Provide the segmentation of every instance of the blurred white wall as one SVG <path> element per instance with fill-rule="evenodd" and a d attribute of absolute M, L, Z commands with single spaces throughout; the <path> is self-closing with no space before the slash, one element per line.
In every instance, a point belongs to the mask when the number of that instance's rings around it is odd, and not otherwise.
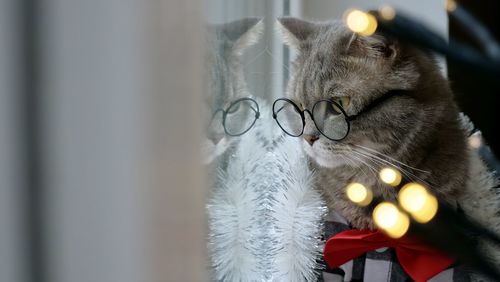
<path fill-rule="evenodd" d="M 44 158 L 47 248 L 48 282 L 69 282 L 202 281 L 205 273 L 204 192 L 197 155 L 199 146 L 198 116 L 193 113 L 200 101 L 202 56 L 201 51 L 201 3 L 195 0 L 159 1 L 108 0 L 46 0 L 42 12 L 43 75 L 42 80 L 44 129 Z"/>
<path fill-rule="evenodd" d="M 22 156 L 20 152 L 21 140 L 20 127 L 22 123 L 20 111 L 21 107 L 18 92 L 18 82 L 20 71 L 18 56 L 19 46 L 19 38 L 16 28 L 19 20 L 16 16 L 19 12 L 19 7 L 14 1 L 0 0 L 0 132 L 0 281 L 8 281 L 17 282 L 26 279 L 24 266 L 26 249 L 24 244 L 25 234 L 23 229 L 25 216 L 23 203 L 22 176 Z"/>
<path fill-rule="evenodd" d="M 143 28 L 144 7 L 133 1 L 100 1 L 46 0 L 42 11 L 42 84 L 44 129 L 43 127 L 45 190 L 46 224 L 48 281 L 60 282 L 67 281 L 140 281 L 144 275 L 144 228 L 139 197 L 141 192 L 138 185 L 138 161 L 142 139 L 145 135 L 138 122 L 143 106 L 144 65 L 142 61 L 144 38 L 141 32 Z"/>

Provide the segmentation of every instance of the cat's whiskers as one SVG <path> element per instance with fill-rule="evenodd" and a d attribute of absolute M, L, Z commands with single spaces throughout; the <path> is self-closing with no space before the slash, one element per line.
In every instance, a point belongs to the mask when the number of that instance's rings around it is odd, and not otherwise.
<path fill-rule="evenodd" d="M 355 144 L 353 144 L 351 145 L 359 148 L 365 151 L 369 151 L 376 154 L 381 155 L 381 156 L 390 160 L 401 165 L 409 168 L 413 170 L 425 173 L 431 173 L 428 171 L 424 170 L 414 167 L 408 165 L 389 156 L 378 151 L 374 149 L 359 145 Z"/>
<path fill-rule="evenodd" d="M 263 49 L 263 50 L 258 53 L 254 57 L 247 61 L 244 65 L 245 68 L 252 64 L 253 63 L 263 55 L 266 54 L 270 57 L 273 61 L 280 62 L 283 68 L 285 68 L 289 73 L 289 66 L 286 64 L 285 64 L 274 55 L 272 53 L 269 49 L 269 47 L 267 44 Z"/>
<path fill-rule="evenodd" d="M 335 152 L 339 153 L 338 154 L 346 163 L 352 170 L 356 170 L 356 162 L 351 158 L 348 156 L 352 156 L 350 150 L 339 150 Z M 366 172 L 367 171 L 362 170 L 365 175 L 368 176 Z M 353 164 L 352 165 L 346 162 L 348 161 Z M 355 160 L 359 161 L 358 159 Z"/>
<path fill-rule="evenodd" d="M 378 165 L 388 165 L 393 167 L 398 170 L 402 171 L 404 173 L 406 172 L 410 174 L 410 176 L 413 176 L 413 174 L 405 170 L 399 166 L 394 164 L 387 160 L 381 158 L 375 155 L 368 153 L 370 152 L 365 152 L 358 149 L 353 149 L 353 152 L 356 152 L 357 154 L 362 156 L 370 160 Z"/>
<path fill-rule="evenodd" d="M 352 157 L 369 169 L 369 170 L 376 178 L 377 174 L 377 171 L 375 167 L 367 162 L 363 160 L 363 158 L 355 154 L 358 152 L 352 151 L 350 153 L 356 153 L 354 154 L 355 155 L 351 154 L 351 158 Z M 364 174 L 368 176 L 366 173 Z"/>
<path fill-rule="evenodd" d="M 363 154 L 354 149 L 352 149 L 352 153 L 357 155 L 358 157 L 359 158 L 363 160 L 363 159 L 372 163 L 372 165 L 371 166 L 376 173 L 377 174 L 380 169 L 381 164 L 386 164 L 370 156 L 368 156 L 365 154 Z"/>
<path fill-rule="evenodd" d="M 368 152 L 364 152 L 359 150 L 352 149 L 354 150 L 359 154 L 363 155 L 364 157 L 372 159 L 374 161 L 378 162 L 379 164 L 392 166 L 393 167 L 399 171 L 409 179 L 413 181 L 418 181 L 429 186 L 431 186 L 426 181 L 411 172 L 404 168 L 396 165 L 387 160 L 381 158 Z"/>
<path fill-rule="evenodd" d="M 254 75 L 256 74 L 261 75 L 265 76 L 263 75 L 281 75 L 281 72 L 261 72 L 253 71 L 255 72 L 251 72 L 247 73 L 250 75 Z"/>
<path fill-rule="evenodd" d="M 386 163 L 392 166 L 403 173 L 403 174 L 411 180 L 414 181 L 418 181 L 427 185 L 430 185 L 427 181 L 420 177 L 416 175 L 416 174 L 405 168 L 394 164 L 389 161 L 385 160 L 385 163 Z M 375 158 L 380 159 L 383 161 L 380 157 L 374 156 Z M 364 153 L 368 154 L 370 153 L 366 152 Z"/>
<path fill-rule="evenodd" d="M 358 158 L 362 163 L 371 168 L 375 175 L 377 175 L 378 171 L 378 166 L 379 168 L 380 163 L 372 159 L 365 156 L 366 155 L 361 154 L 355 150 L 352 150 L 351 153 L 357 156 L 357 160 Z M 371 162 L 371 164 L 369 163 L 367 162 Z"/>
<path fill-rule="evenodd" d="M 275 57 L 276 56 L 272 54 L 272 51 L 271 53 L 266 45 L 266 50 L 265 50 L 268 54 L 273 60 L 281 62 L 283 68 L 284 67 L 287 71 L 288 72 L 290 71 L 288 65 L 285 64 L 280 60 Z"/>
<path fill-rule="evenodd" d="M 339 155 L 346 164 L 348 166 L 352 169 L 354 169 L 354 167 L 355 166 L 351 165 L 351 163 L 354 164 L 354 162 L 349 158 L 345 155 L 341 154 L 339 154 Z"/>
<path fill-rule="evenodd" d="M 267 52 L 265 51 L 270 52 L 266 49 L 268 48 L 267 46 L 255 56 L 251 59 L 246 61 L 246 64 L 245 62 L 244 67 L 246 67 L 250 65 L 263 55 L 263 54 Z"/>
<path fill-rule="evenodd" d="M 354 170 L 360 169 L 367 177 L 368 175 L 365 170 L 364 167 L 368 168 L 371 173 L 375 176 L 378 174 L 377 169 L 372 165 L 371 165 L 362 159 L 364 158 L 353 154 L 353 153 L 357 153 L 351 149 L 353 148 L 342 148 L 341 150 L 337 149 L 336 152 L 339 156 L 341 156 L 343 160 L 348 160 L 354 164 L 348 166 L 350 167 Z"/>

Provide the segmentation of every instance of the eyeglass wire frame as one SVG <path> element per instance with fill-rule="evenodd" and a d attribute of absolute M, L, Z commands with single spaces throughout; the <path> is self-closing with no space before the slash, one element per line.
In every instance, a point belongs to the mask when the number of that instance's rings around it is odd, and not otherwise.
<path fill-rule="evenodd" d="M 281 129 L 288 135 L 295 137 L 299 137 L 304 134 L 305 122 L 305 111 L 309 114 L 315 126 L 322 135 L 328 139 L 334 141 L 340 141 L 346 138 L 350 131 L 350 121 L 354 120 L 356 116 L 349 116 L 345 111 L 341 105 L 331 99 L 322 99 L 317 101 L 313 106 L 311 111 L 307 109 L 300 109 L 295 102 L 287 98 L 277 98 L 273 103 L 272 109 L 273 111 L 273 117 Z M 328 136 L 323 131 L 317 123 L 314 117 L 313 113 L 316 106 L 322 102 L 326 102 L 331 103 L 337 107 L 340 111 L 344 118 L 347 124 L 347 130 L 345 134 L 342 138 L 332 138 Z M 284 101 L 291 104 L 297 112 L 301 116 L 302 122 L 302 128 L 300 133 L 296 135 L 292 134 L 285 129 L 283 127 L 278 120 L 277 116 L 278 112 L 275 111 L 276 103 L 280 101 Z"/>
<path fill-rule="evenodd" d="M 212 116 L 211 120 L 213 120 L 217 114 L 218 112 L 222 112 L 223 117 L 222 122 L 223 127 L 226 135 L 233 136 L 233 137 L 240 136 L 248 132 L 254 125 L 257 120 L 260 116 L 260 110 L 257 101 L 249 97 L 243 97 L 245 98 L 240 98 L 232 102 L 231 102 L 229 106 L 227 106 L 225 110 L 221 108 L 215 110 Z M 253 103 L 254 104 L 256 108 L 254 108 L 250 106 L 255 113 L 254 119 L 252 123 L 243 132 L 235 134 L 231 133 L 227 130 L 226 123 L 227 114 L 232 107 L 237 104 L 242 102 L 245 101 L 249 101 Z"/>

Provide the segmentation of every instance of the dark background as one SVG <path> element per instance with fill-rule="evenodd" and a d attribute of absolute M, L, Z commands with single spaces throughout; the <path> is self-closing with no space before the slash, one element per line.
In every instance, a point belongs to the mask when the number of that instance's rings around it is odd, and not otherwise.
<path fill-rule="evenodd" d="M 478 74 L 473 69 L 465 69 L 452 61 L 448 61 L 448 73 L 452 88 L 455 92 L 456 98 L 463 112 L 469 116 L 474 123 L 477 129 L 481 130 L 485 139 L 497 157 L 500 155 L 500 139 L 497 133 L 497 124 L 500 114 L 500 77 L 497 79 L 489 79 L 483 75 Z M 498 41 L 500 38 L 500 1 L 496 0 L 460 0 L 459 3 L 485 25 L 495 37 Z M 466 43 L 479 49 L 476 42 L 453 18 L 449 17 L 449 32 L 450 38 L 460 42 Z"/>

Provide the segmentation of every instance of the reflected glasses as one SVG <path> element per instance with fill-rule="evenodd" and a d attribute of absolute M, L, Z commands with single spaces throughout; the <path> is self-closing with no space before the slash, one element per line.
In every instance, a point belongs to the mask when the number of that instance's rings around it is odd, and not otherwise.
<path fill-rule="evenodd" d="M 225 133 L 230 136 L 239 136 L 244 134 L 250 130 L 253 126 L 258 118 L 260 117 L 260 113 L 258 103 L 254 99 L 250 98 L 241 98 L 236 100 L 229 105 L 226 110 L 222 109 L 218 109 L 214 112 L 212 116 L 211 123 L 213 123 L 217 115 L 220 111 L 222 114 L 222 124 L 224 128 Z"/>
<path fill-rule="evenodd" d="M 323 136 L 333 141 L 339 141 L 345 138 L 348 134 L 350 130 L 350 121 L 354 119 L 354 117 L 349 117 L 339 103 L 329 99 L 319 100 L 313 106 L 311 112 L 307 109 L 301 110 L 292 100 L 285 98 L 278 98 L 273 104 L 273 117 L 284 132 L 289 135 L 295 137 L 301 136 L 303 134 L 305 125 L 305 112 L 309 113 L 316 127 Z"/>

